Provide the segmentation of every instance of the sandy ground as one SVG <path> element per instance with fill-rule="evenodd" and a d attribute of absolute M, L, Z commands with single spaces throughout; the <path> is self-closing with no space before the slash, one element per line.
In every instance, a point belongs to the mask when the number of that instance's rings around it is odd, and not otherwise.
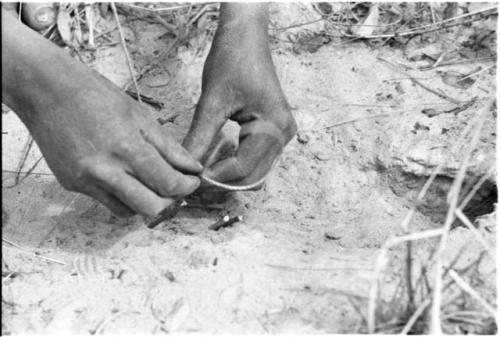
<path fill-rule="evenodd" d="M 4 221 L 2 236 L 25 250 L 3 243 L 2 255 L 10 270 L 20 273 L 2 283 L 2 333 L 66 332 L 79 333 L 161 333 L 170 332 L 241 333 L 245 332 L 320 333 L 365 332 L 367 301 L 376 255 L 387 238 L 403 233 L 400 225 L 417 193 L 434 167 L 444 161 L 446 168 L 410 226 L 412 231 L 440 227 L 446 211 L 445 194 L 461 160 L 461 149 L 449 155 L 464 128 L 473 122 L 495 84 L 494 70 L 479 75 L 473 87 L 463 90 L 444 85 L 436 70 L 408 72 L 461 101 L 478 95 L 476 105 L 458 114 L 446 113 L 430 118 L 421 112 L 426 106 L 445 111 L 455 106 L 423 89 L 389 67 L 379 58 L 409 64 L 401 51 L 387 46 L 373 49 L 360 42 L 338 46 L 327 45 L 312 53 L 294 54 L 286 44 L 273 44 L 273 56 L 279 77 L 299 126 L 299 136 L 290 142 L 262 191 L 236 193 L 229 198 L 221 210 L 185 207 L 175 219 L 149 231 L 140 217 L 120 220 L 90 198 L 62 190 L 42 159 L 35 172 L 12 188 L 14 174 L 2 172 Z M 200 75 L 210 41 L 201 35 L 190 48 L 181 48 L 176 58 L 167 60 L 140 82 L 143 93 L 166 103 L 161 111 L 150 110 L 153 118 L 179 115 L 173 123 L 164 125 L 181 140 L 189 125 L 200 90 Z M 3 170 L 15 170 L 29 134 L 13 112 L 3 113 Z M 165 49 L 165 42 L 157 38 L 164 33 L 158 27 L 135 21 L 131 26 L 132 54 L 138 66 L 151 61 L 151 51 Z M 495 164 L 496 117 L 489 112 L 467 178 L 472 182 Z M 120 45 L 99 50 L 92 65 L 120 86 L 130 79 Z M 464 255 L 459 265 L 465 265 L 477 257 L 482 248 L 465 228 L 457 227 L 450 235 L 446 258 L 450 262 L 461 249 Z M 402 276 L 403 246 L 392 249 L 380 296 L 388 301 Z M 487 255 L 477 269 L 483 283 L 477 289 L 488 299 L 496 298 L 494 260 Z M 243 215 L 244 221 L 214 233 L 207 227 L 225 214 Z M 490 245 L 495 246 L 495 216 L 483 217 L 478 228 Z M 425 264 L 433 239 L 415 245 L 415 265 Z M 476 202 L 492 213 L 491 185 Z M 29 167 L 41 156 L 35 145 L 24 168 Z M 478 63 L 451 67 L 464 73 L 475 68 Z M 380 116 L 334 126 L 340 122 L 376 115 Z"/>

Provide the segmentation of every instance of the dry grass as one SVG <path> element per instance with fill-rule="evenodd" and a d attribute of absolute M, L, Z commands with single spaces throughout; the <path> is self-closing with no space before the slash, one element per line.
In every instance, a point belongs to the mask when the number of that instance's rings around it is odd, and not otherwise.
<path fill-rule="evenodd" d="M 492 333 L 498 330 L 498 319 L 495 307 L 486 300 L 464 279 L 467 272 L 478 267 L 485 252 L 495 259 L 494 251 L 462 211 L 477 191 L 486 178 L 480 179 L 459 205 L 459 198 L 462 185 L 472 152 L 477 144 L 486 115 L 493 108 L 495 100 L 491 99 L 477 116 L 464 131 L 461 143 L 456 145 L 454 151 L 460 150 L 464 144 L 468 144 L 462 152 L 464 159 L 451 187 L 448 196 L 449 207 L 446 219 L 442 228 L 428 230 L 390 238 L 382 247 L 377 258 L 374 280 L 371 288 L 369 301 L 367 326 L 370 333 L 391 333 L 397 331 L 403 334 L 429 332 L 435 334 L 442 334 L 444 325 L 450 321 L 475 325 L 478 331 L 482 333 Z M 401 277 L 405 280 L 408 297 L 400 295 L 395 295 L 389 306 L 390 313 L 384 312 L 387 308 L 380 299 L 380 282 L 388 261 L 389 249 L 406 242 L 407 255 L 405 275 Z M 476 240 L 480 243 L 484 250 L 477 259 L 472 262 L 470 266 L 459 271 L 454 266 L 465 249 L 461 249 L 451 263 L 446 266 L 443 255 L 447 247 L 450 228 L 456 217 L 470 230 L 471 240 Z M 439 239 L 439 243 L 433 250 L 430 257 L 421 269 L 421 273 L 415 282 L 411 264 L 415 257 L 411 253 L 412 243 L 418 240 L 425 240 L 433 237 Z M 453 300 L 444 305 L 443 301 L 448 298 L 445 292 L 456 285 L 460 290 L 459 297 L 467 296 L 475 300 L 484 311 L 470 311 L 465 318 L 461 312 L 443 314 L 444 309 L 451 306 Z M 415 212 L 415 207 L 424 197 L 429 187 L 441 168 L 437 167 L 433 174 L 427 181 L 417 198 L 415 205 L 409 212 L 402 224 L 403 231 L 408 232 L 411 219 Z M 426 280 L 426 290 L 418 296 L 417 287 L 422 280 Z M 426 271 L 433 269 L 433 277 L 434 281 L 432 285 L 428 282 Z M 471 128 L 475 128 L 471 136 L 467 136 Z M 473 279 L 480 276 L 473 274 L 468 276 Z M 387 317 L 392 317 L 391 321 L 387 323 Z M 491 169 L 485 176 L 491 175 Z M 421 303 L 414 303 L 418 298 Z M 393 326 L 386 325 L 391 322 Z"/>
<path fill-rule="evenodd" d="M 470 231 L 471 239 L 476 240 L 483 246 L 485 252 L 495 258 L 494 250 L 486 241 L 468 218 L 463 214 L 463 209 L 494 170 L 490 170 L 487 175 L 480 179 L 459 205 L 459 198 L 470 155 L 478 139 L 486 113 L 490 111 L 494 101 L 488 102 L 474 123 L 470 123 L 464 130 L 461 143 L 456 145 L 451 152 L 460 151 L 464 144 L 469 144 L 464 151 L 464 160 L 449 193 L 449 210 L 442 228 L 412 233 L 410 224 L 418 205 L 424 198 L 427 192 L 442 168 L 437 167 L 427 181 L 401 225 L 404 235 L 390 238 L 382 247 L 376 260 L 373 283 L 369 293 L 368 312 L 366 324 L 369 333 L 399 333 L 403 334 L 429 332 L 438 334 L 443 332 L 443 326 L 453 324 L 470 324 L 478 327 L 481 333 L 495 333 L 498 329 L 499 320 L 497 309 L 490 303 L 473 287 L 474 283 L 466 280 L 479 277 L 473 273 L 485 254 L 480 255 L 466 267 L 459 270 L 454 267 L 461 257 L 462 249 L 448 265 L 443 260 L 443 255 L 452 223 L 457 217 Z M 110 4 L 120 33 L 121 43 L 125 50 L 132 82 L 140 102 L 140 87 L 138 82 L 150 69 L 143 69 L 137 73 L 128 52 L 118 16 L 118 11 L 136 16 L 148 21 L 163 25 L 174 37 L 173 44 L 165 51 L 166 55 L 190 38 L 196 30 L 206 29 L 208 27 L 195 27 L 195 23 L 204 15 L 218 16 L 215 5 L 198 3 L 167 6 L 158 6 L 148 7 L 144 5 L 122 4 Z M 467 17 L 479 18 L 476 15 L 497 10 L 490 8 L 467 15 L 444 18 L 436 23 L 432 7 L 419 10 L 430 12 L 431 22 L 405 18 L 406 12 L 402 11 L 401 16 L 394 18 L 389 15 L 376 26 L 378 34 L 373 34 L 370 39 L 380 39 L 384 44 L 391 39 L 397 40 L 405 35 L 409 37 L 442 29 L 441 24 L 446 23 L 455 24 L 457 20 Z M 391 248 L 405 244 L 406 253 L 405 266 L 401 281 L 390 301 L 384 302 L 381 297 L 381 281 L 388 264 Z M 363 17 L 358 14 L 365 9 L 352 6 L 340 13 L 326 12 L 324 8 L 315 6 L 329 26 L 343 38 L 348 38 L 347 43 L 360 38 L 351 34 L 350 29 L 354 26 L 363 26 Z M 96 49 L 97 38 L 104 36 L 106 32 L 94 32 L 92 12 L 88 5 L 76 5 L 66 10 L 74 12 L 75 21 L 67 24 L 82 26 L 84 32 L 88 32 L 88 38 L 81 48 Z M 420 271 L 416 277 L 414 261 L 416 255 L 414 242 L 436 238 L 440 241 L 434 248 L 425 264 L 420 266 Z M 482 311 L 476 310 L 459 310 L 453 304 L 457 299 L 465 296 L 474 300 Z M 17 185 L 32 143 L 31 137 L 20 160 L 16 180 Z M 117 313 L 100 323 L 95 332 L 97 334 L 103 332 L 106 325 L 119 315 L 128 313 Z M 64 262 L 45 257 L 17 246 L 20 250 L 52 262 L 64 264 Z M 299 24 L 288 27 L 273 28 L 281 31 L 303 25 Z M 13 276 L 15 272 L 10 272 L 4 277 L 3 283 Z M 458 293 L 454 297 L 447 291 L 458 288 Z M 357 120 L 349 120 L 330 126 L 332 128 L 341 124 L 350 123 Z M 54 36 L 53 26 L 44 35 Z M 434 282 L 430 282 L 428 272 L 433 271 L 432 278 Z M 36 164 L 28 170 L 26 176 L 33 171 Z M 406 28 L 403 34 L 393 32 Z M 477 75 L 479 71 L 461 79 Z M 471 138 L 467 136 L 475 128 Z M 84 15 L 86 20 L 77 20 Z M 4 239 L 9 245 L 16 245 Z M 457 24 L 465 24 L 461 21 Z"/>

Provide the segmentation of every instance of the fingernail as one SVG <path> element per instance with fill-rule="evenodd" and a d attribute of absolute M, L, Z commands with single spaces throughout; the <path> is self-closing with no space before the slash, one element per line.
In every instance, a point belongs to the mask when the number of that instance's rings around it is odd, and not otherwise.
<path fill-rule="evenodd" d="M 186 176 L 189 181 L 189 185 L 191 186 L 190 190 L 192 191 L 196 190 L 199 186 L 201 182 L 199 178 L 194 176 Z"/>
<path fill-rule="evenodd" d="M 203 171 L 204 167 L 199 161 L 196 161 L 196 170 L 200 172 Z"/>

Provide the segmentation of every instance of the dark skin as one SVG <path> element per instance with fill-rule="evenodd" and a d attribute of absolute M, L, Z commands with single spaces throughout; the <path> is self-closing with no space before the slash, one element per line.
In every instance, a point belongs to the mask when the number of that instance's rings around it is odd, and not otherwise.
<path fill-rule="evenodd" d="M 296 132 L 296 124 L 290 112 L 289 106 L 281 89 L 272 60 L 268 42 L 268 4 L 225 3 L 221 5 L 219 26 L 214 38 L 210 52 L 205 63 L 202 79 L 202 94 L 198 103 L 190 130 L 183 144 L 197 159 L 203 158 L 216 134 L 228 119 L 238 122 L 242 128 L 240 134 L 239 147 L 235 157 L 220 161 L 207 168 L 204 173 L 216 181 L 240 185 L 250 184 L 264 176 L 270 169 L 273 162 Z"/>
<path fill-rule="evenodd" d="M 119 216 L 129 216 L 137 213 L 153 217 L 176 200 L 192 193 L 199 187 L 201 173 L 223 182 L 245 183 L 254 181 L 266 174 L 275 158 L 281 153 L 283 147 L 294 135 L 296 126 L 278 82 L 267 42 L 267 5 L 257 4 L 226 3 L 221 5 L 220 23 L 203 71 L 202 92 L 189 133 L 182 147 L 150 117 L 142 106 L 101 75 L 70 57 L 63 51 L 18 21 L 14 12 L 2 10 L 2 101 L 14 110 L 25 124 L 39 146 L 49 166 L 63 187 L 69 190 L 84 193 L 98 200 Z M 243 125 L 236 157 L 220 161 L 205 169 L 199 161 L 208 152 L 208 145 L 229 117 Z"/>

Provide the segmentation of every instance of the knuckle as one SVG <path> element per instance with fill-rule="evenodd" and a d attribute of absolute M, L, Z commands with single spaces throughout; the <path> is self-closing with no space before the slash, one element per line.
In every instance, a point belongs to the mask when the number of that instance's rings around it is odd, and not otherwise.
<path fill-rule="evenodd" d="M 97 164 L 93 157 L 83 157 L 85 158 L 78 159 L 76 163 L 76 175 L 77 179 L 84 179 L 90 176 L 92 176 L 95 170 L 96 164 Z"/>
<path fill-rule="evenodd" d="M 96 156 L 90 156 L 82 158 L 77 161 L 76 180 L 83 183 L 109 175 L 108 173 L 108 169 L 103 159 Z"/>
<path fill-rule="evenodd" d="M 132 156 L 136 154 L 138 149 L 138 142 L 135 142 L 127 138 L 126 139 L 122 139 L 116 142 L 114 146 L 113 145 L 113 150 L 116 154 L 128 157 L 128 156 Z"/>
<path fill-rule="evenodd" d="M 172 177 L 172 178 L 168 180 L 162 185 L 160 193 L 165 197 L 169 197 L 177 194 L 181 192 L 182 192 L 183 186 L 178 177 Z"/>
<path fill-rule="evenodd" d="M 286 143 L 287 143 L 294 137 L 297 132 L 298 127 L 296 121 L 291 113 L 288 104 L 285 100 L 281 106 L 275 110 L 276 125 L 282 130 Z"/>
<path fill-rule="evenodd" d="M 296 135 L 298 127 L 296 122 L 295 120 L 291 115 L 291 117 L 288 121 L 285 127 L 284 132 L 287 144 L 295 135 Z"/>

